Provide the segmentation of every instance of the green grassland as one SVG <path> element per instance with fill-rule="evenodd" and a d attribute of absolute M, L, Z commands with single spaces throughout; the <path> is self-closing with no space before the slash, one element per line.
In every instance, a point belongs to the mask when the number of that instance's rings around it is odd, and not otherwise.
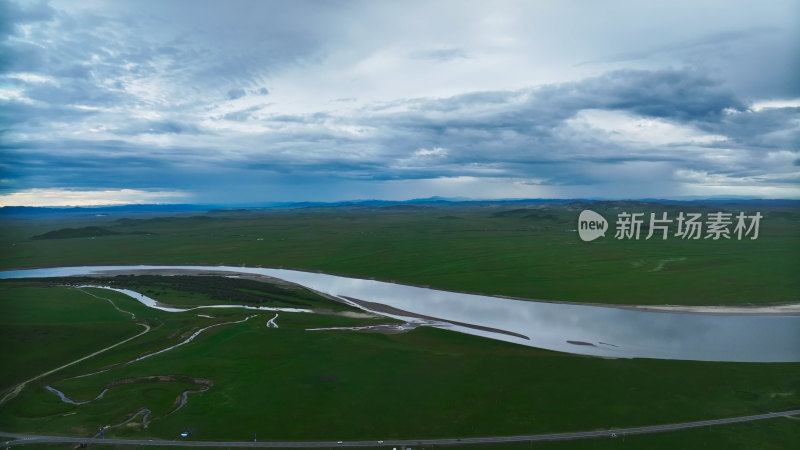
<path fill-rule="evenodd" d="M 0 268 L 71 265 L 132 264 L 225 264 L 293 268 L 456 290 L 536 299 L 627 304 L 674 304 L 705 305 L 786 303 L 797 301 L 800 290 L 800 212 L 790 207 L 769 208 L 746 204 L 717 206 L 600 202 L 596 203 L 514 205 L 486 204 L 427 207 L 417 206 L 366 208 L 345 207 L 290 210 L 213 212 L 204 215 L 133 218 L 118 216 L 3 219 L 0 241 Z M 645 240 L 646 228 L 639 240 L 614 240 L 614 218 L 618 212 L 668 212 L 674 220 L 679 211 L 708 213 L 719 210 L 752 214 L 758 210 L 763 216 L 758 239 L 685 240 L 675 237 Z M 575 230 L 579 211 L 589 206 L 611 220 L 607 237 L 589 243 L 580 241 Z M 32 237 L 66 228 L 78 229 L 93 225 L 117 234 L 57 239 L 36 239 Z"/>
<path fill-rule="evenodd" d="M 498 448 L 505 450 L 614 450 L 677 450 L 741 449 L 782 450 L 795 448 L 798 439 L 797 420 L 784 419 L 776 421 L 766 421 L 727 425 L 718 427 L 707 427 L 667 433 L 638 435 L 622 437 L 564 441 L 507 444 L 500 446 L 496 445 L 444 446 L 418 446 L 413 449 L 486 450 Z"/>
<path fill-rule="evenodd" d="M 427 327 L 400 334 L 306 330 L 311 328 L 392 323 L 388 318 L 351 318 L 335 313 L 347 308 L 303 289 L 218 277 L 124 276 L 91 280 L 139 291 L 162 302 L 183 307 L 235 303 L 329 310 L 326 314 L 279 313 L 277 329 L 264 326 L 275 314 L 231 308 L 171 313 L 148 308 L 122 294 L 102 289 L 64 287 L 64 280 L 0 280 L 0 395 L 17 383 L 140 333 L 146 324 L 151 330 L 134 340 L 28 385 L 17 397 L 0 406 L 0 431 L 90 436 L 102 425 L 120 423 L 142 408 L 151 409 L 151 422 L 144 428 L 140 419 L 108 432 L 108 436 L 175 439 L 181 430 L 192 429 L 195 440 L 249 440 L 256 431 L 260 440 L 332 440 L 483 436 L 576 431 L 710 419 L 800 407 L 800 363 L 727 363 L 592 358 L 536 349 Z M 43 266 L 122 264 L 246 265 L 302 269 L 463 291 L 539 299 L 628 304 L 736 305 L 796 302 L 800 291 L 800 211 L 789 207 L 673 205 L 613 202 L 563 204 L 348 207 L 266 211 L 225 211 L 206 214 L 0 217 L 0 269 Z M 773 420 L 627 438 L 507 445 L 501 448 L 655 448 L 789 448 L 800 439 L 800 419 Z M 760 211 L 763 216 L 758 240 L 613 240 L 613 216 L 621 212 L 663 212 Z M 580 241 L 575 231 L 578 212 L 589 207 L 611 220 L 607 238 L 588 243 Z M 216 326 L 177 349 L 123 366 L 124 362 L 180 343 L 201 328 L 256 315 L 243 323 Z M 51 385 L 77 400 L 91 400 L 106 387 L 114 386 L 103 398 L 78 407 L 62 402 L 42 387 Z M 214 385 L 205 392 L 189 394 L 188 405 L 169 415 L 182 392 L 199 388 L 194 379 L 210 380 Z M 71 378 L 104 369 L 109 370 L 83 378 Z"/>
<path fill-rule="evenodd" d="M 110 304 L 70 289 L 37 287 L 15 288 L 3 282 L 0 286 L 0 302 L 4 324 L 0 329 L 0 348 L 4 368 L 0 373 L 0 385 L 4 388 L 93 352 L 98 342 L 120 341 L 143 330 L 130 321 L 129 317 L 116 311 Z M 52 352 L 52 348 L 58 348 L 58 352 Z"/>
<path fill-rule="evenodd" d="M 241 323 L 214 327 L 187 345 L 125 366 L 118 364 L 174 344 L 203 326 L 245 318 L 253 312 L 231 309 L 214 310 L 214 318 L 199 317 L 195 312 L 171 313 L 146 308 L 124 295 L 96 288 L 86 291 L 110 300 L 154 328 L 141 338 L 31 384 L 17 397 L 0 407 L 0 429 L 20 432 L 91 436 L 100 425 L 120 423 L 143 407 L 152 410 L 152 421 L 145 429 L 139 420 L 107 432 L 108 436 L 174 439 L 183 429 L 192 429 L 195 440 L 249 440 L 254 432 L 263 440 L 332 440 L 449 437 L 542 433 L 690 421 L 796 408 L 800 401 L 800 363 L 759 364 L 645 360 L 618 360 L 584 357 L 530 348 L 437 329 L 419 328 L 407 333 L 391 334 L 332 331 L 310 331 L 306 328 L 374 324 L 376 319 L 357 319 L 329 314 L 280 313 L 277 329 L 264 326 L 272 312 Z M 71 289 L 33 285 L 28 281 L 5 281 L 0 284 L 14 314 L 0 317 L 4 326 L 24 318 L 51 317 L 51 306 L 66 295 L 78 303 L 84 296 L 83 314 L 72 313 L 73 322 L 95 323 L 107 313 L 118 315 L 130 328 L 119 340 L 136 332 L 130 317 L 110 307 L 107 301 Z M 664 441 L 655 436 L 628 438 L 635 442 L 682 443 L 696 438 L 709 442 L 731 442 L 742 448 L 766 438 L 759 430 L 779 430 L 775 442 L 792 442 L 800 438 L 800 423 L 778 418 L 769 424 L 725 426 L 717 430 L 680 432 Z M 20 375 L 30 376 L 63 360 L 63 341 L 36 350 L 42 367 L 26 367 Z M 140 380 L 111 389 L 104 398 L 79 406 L 64 403 L 42 387 L 49 384 L 77 400 L 87 400 L 121 379 Z M 188 404 L 169 416 L 181 392 L 198 388 L 187 379 L 209 379 L 214 385 L 206 392 L 190 394 Z M 71 352 L 77 357 L 110 344 L 113 338 L 97 335 L 85 348 Z M 541 448 L 583 448 L 577 445 L 550 443 Z M 70 378 L 103 368 L 110 370 L 83 378 Z M 153 376 L 170 376 L 166 382 L 152 383 Z M 594 440 L 606 446 L 618 446 L 618 441 Z M 4 353 L 1 359 L 15 358 Z"/>

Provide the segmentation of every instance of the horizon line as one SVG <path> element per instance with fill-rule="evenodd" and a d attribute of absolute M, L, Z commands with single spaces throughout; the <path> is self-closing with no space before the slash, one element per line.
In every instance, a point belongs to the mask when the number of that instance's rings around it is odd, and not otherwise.
<path fill-rule="evenodd" d="M 99 209 L 129 207 L 194 207 L 235 208 L 239 209 L 254 208 L 265 208 L 298 205 L 340 205 L 374 203 L 394 204 L 411 203 L 432 203 L 436 202 L 451 203 L 502 203 L 525 202 L 567 202 L 581 201 L 602 202 L 606 201 L 615 202 L 687 202 L 710 201 L 758 201 L 781 202 L 800 202 L 800 198 L 782 198 L 743 196 L 701 196 L 659 197 L 580 197 L 496 198 L 492 199 L 482 198 L 447 197 L 432 196 L 434 197 L 416 198 L 404 200 L 368 199 L 339 200 L 335 201 L 300 200 L 296 201 L 273 201 L 238 203 L 217 203 L 213 202 L 205 203 L 126 203 L 83 205 L 2 205 L 0 209 L 13 208 L 48 209 Z"/>

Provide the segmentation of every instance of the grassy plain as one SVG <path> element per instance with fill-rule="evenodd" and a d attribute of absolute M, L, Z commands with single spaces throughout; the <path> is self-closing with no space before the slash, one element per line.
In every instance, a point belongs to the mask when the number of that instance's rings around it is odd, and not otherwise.
<path fill-rule="evenodd" d="M 643 360 L 616 360 L 582 357 L 520 346 L 437 329 L 421 328 L 402 334 L 306 331 L 307 328 L 376 323 L 372 320 L 315 314 L 279 313 L 278 329 L 263 326 L 273 314 L 265 314 L 242 323 L 212 328 L 186 346 L 127 365 L 112 365 L 175 343 L 202 326 L 241 319 L 251 313 L 226 308 L 214 319 L 200 317 L 195 313 L 170 313 L 148 309 L 121 294 L 94 289 L 91 293 L 112 299 L 117 306 L 154 325 L 154 332 L 97 358 L 69 368 L 29 386 L 18 397 L 0 407 L 0 429 L 22 432 L 91 435 L 100 425 L 119 423 L 141 408 L 150 408 L 154 419 L 145 430 L 138 422 L 107 432 L 112 436 L 174 439 L 183 429 L 191 429 L 195 440 L 249 440 L 254 432 L 262 439 L 319 440 L 380 439 L 522 434 L 655 424 L 741 415 L 793 408 L 800 402 L 800 364 L 757 364 Z M 190 394 L 187 406 L 168 416 L 180 392 L 195 387 L 184 382 L 136 383 L 112 389 L 104 398 L 79 406 L 65 404 L 41 387 L 49 383 L 77 401 L 94 398 L 104 387 L 120 379 L 156 376 L 181 376 L 209 379 L 215 384 L 206 393 Z M 34 300 L 63 298 L 64 288 L 32 287 L 18 280 L 1 282 L 10 303 L 24 302 L 32 311 L 37 304 L 46 310 L 51 302 Z M 800 436 L 800 426 L 771 425 L 783 440 Z M 62 353 L 60 343 L 40 349 L 39 359 L 50 361 Z M 705 435 L 710 439 L 732 439 L 742 433 L 738 427 Z M 66 379 L 110 366 L 108 371 L 86 377 Z M 100 307 L 103 301 L 74 290 L 94 303 L 88 309 Z M 93 343 L 98 349 L 110 343 L 98 335 Z M 3 325 L 14 322 L 15 317 L 3 316 Z"/>
<path fill-rule="evenodd" d="M 222 211 L 187 217 L 179 216 L 132 218 L 124 213 L 100 217 L 70 215 L 62 218 L 4 218 L 0 246 L 10 251 L 0 253 L 0 268 L 93 264 L 227 264 L 293 268 L 428 286 L 445 289 L 548 300 L 632 304 L 677 304 L 700 305 L 795 303 L 800 291 L 800 213 L 795 206 L 769 207 L 757 204 L 725 205 L 674 205 L 634 202 L 601 202 L 565 204 L 466 204 L 429 206 L 343 207 L 264 211 Z M 758 239 L 685 240 L 672 236 L 668 240 L 651 239 L 627 240 L 614 240 L 614 219 L 619 212 L 668 212 L 673 220 L 680 211 L 705 213 L 717 211 L 763 213 Z M 589 243 L 580 241 L 575 230 L 579 211 L 589 207 L 611 220 L 608 236 Z M 38 235 L 68 227 L 77 228 L 95 225 L 119 234 L 71 239 L 31 239 Z"/>
<path fill-rule="evenodd" d="M 31 384 L 16 398 L 0 406 L 0 430 L 89 436 L 101 425 L 119 423 L 144 406 L 152 410 L 153 421 L 144 429 L 139 420 L 108 433 L 118 436 L 174 439 L 183 429 L 193 429 L 193 439 L 249 440 L 256 431 L 260 439 L 377 439 L 527 434 L 690 421 L 797 408 L 800 404 L 800 363 L 763 364 L 601 359 L 551 352 L 426 327 L 402 334 L 310 331 L 306 328 L 375 324 L 381 320 L 317 314 L 279 313 L 278 329 L 263 326 L 274 314 L 268 312 L 245 322 L 211 328 L 186 346 L 124 366 L 119 364 L 180 342 L 204 326 L 243 319 L 254 313 L 235 309 L 170 313 L 149 309 L 123 295 L 100 289 L 73 290 L 32 281 L 1 281 L 0 286 L 0 390 L 142 331 L 142 327 L 114 308 L 105 298 L 153 328 L 144 336 Z M 589 204 L 474 205 L 316 208 L 286 211 L 227 211 L 191 216 L 71 215 L 0 218 L 0 268 L 71 265 L 130 264 L 240 264 L 301 269 L 465 291 L 541 299 L 607 303 L 717 305 L 797 302 L 800 289 L 800 211 L 788 207 L 668 205 L 614 202 Z M 613 219 L 617 212 L 709 212 L 724 209 L 764 214 L 758 240 L 613 240 Z M 777 420 L 627 438 L 533 444 L 534 448 L 742 448 L 782 449 L 800 440 L 800 420 Z M 172 278 L 129 279 L 126 284 L 164 302 L 186 306 L 221 302 L 219 293 Z M 612 221 L 607 237 L 590 243 L 580 242 L 575 231 L 578 212 L 589 207 Z M 115 380 L 156 376 L 178 377 L 163 383 L 137 382 L 113 389 L 102 399 L 80 406 L 65 404 L 42 387 L 51 384 L 75 399 L 89 400 Z M 319 302 L 309 297 L 261 292 L 239 279 L 232 289 L 269 298 L 269 302 Z M 208 391 L 189 395 L 189 404 L 169 416 L 180 393 L 197 386 L 180 377 L 208 378 L 215 384 Z M 93 236 L 32 239 L 65 228 L 77 230 L 48 236 L 73 236 L 86 226 Z M 105 368 L 111 369 L 85 378 L 66 379 Z M 532 448 L 529 443 L 502 448 Z"/>
<path fill-rule="evenodd" d="M 120 341 L 141 332 L 142 328 L 131 322 L 128 316 L 117 311 L 107 302 L 95 299 L 77 291 L 65 288 L 47 288 L 39 286 L 27 287 L 30 283 L 0 283 L 0 309 L 3 317 L 0 329 L 0 349 L 4 368 L 0 373 L 0 386 L 4 388 L 100 349 L 94 345 L 98 342 Z"/>

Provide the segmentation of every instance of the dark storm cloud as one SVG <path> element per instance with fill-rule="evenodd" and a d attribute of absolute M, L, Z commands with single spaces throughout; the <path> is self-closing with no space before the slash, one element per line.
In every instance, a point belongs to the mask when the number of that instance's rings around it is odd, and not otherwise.
<path fill-rule="evenodd" d="M 406 102 L 408 112 L 380 115 L 372 120 L 384 126 L 423 131 L 435 135 L 450 137 L 449 133 L 461 131 L 503 131 L 510 130 L 533 137 L 538 135 L 549 136 L 555 126 L 584 109 L 620 110 L 640 115 L 671 120 L 684 123 L 707 122 L 718 122 L 727 110 L 745 110 L 746 105 L 718 83 L 704 77 L 681 71 L 620 71 L 582 81 L 527 90 L 472 93 L 438 100 L 414 100 Z M 395 108 L 398 104 L 390 104 L 385 109 Z"/>
<path fill-rule="evenodd" d="M 423 142 L 439 136 L 444 140 L 433 144 L 444 144 L 459 134 L 468 134 L 472 140 L 483 133 L 494 139 L 498 133 L 512 132 L 528 138 L 552 138 L 556 127 L 582 110 L 591 109 L 616 110 L 688 124 L 719 124 L 726 110 L 742 111 L 747 107 L 732 94 L 711 80 L 688 73 L 675 71 L 621 71 L 583 81 L 528 90 L 474 93 L 437 100 L 416 100 L 407 102 L 408 110 L 400 113 L 379 114 L 364 119 L 366 123 L 391 129 L 423 134 Z"/>
<path fill-rule="evenodd" d="M 39 142 L 35 145 L 25 144 L 13 144 L 0 147 L 0 164 L 7 176 L 12 178 L 12 183 L 2 188 L 15 190 L 39 187 L 62 187 L 103 188 L 119 186 L 119 179 L 124 178 L 127 187 L 144 188 L 152 185 L 152 180 L 158 177 L 160 186 L 178 186 L 185 175 L 179 170 L 181 159 L 188 153 L 186 148 L 167 148 L 154 152 L 142 153 L 140 148 L 122 140 L 86 141 L 85 140 Z"/>
<path fill-rule="evenodd" d="M 581 177 L 574 169 L 584 163 L 611 166 L 627 163 L 658 163 L 697 170 L 720 171 L 714 164 L 670 147 L 633 148 L 629 145 L 592 139 L 564 124 L 583 110 L 610 110 L 664 120 L 677 125 L 692 126 L 730 138 L 734 141 L 717 144 L 710 143 L 705 147 L 726 146 L 756 148 L 796 148 L 797 128 L 791 125 L 798 115 L 793 109 L 750 111 L 744 103 L 718 83 L 696 74 L 678 71 L 620 71 L 584 81 L 528 90 L 474 93 L 445 99 L 408 101 L 407 110 L 400 113 L 376 113 L 362 118 L 359 123 L 386 131 L 385 138 L 376 138 L 384 152 L 381 157 L 394 156 L 396 164 L 388 164 L 372 174 L 382 178 L 451 176 L 462 175 L 479 176 L 546 177 L 553 183 L 577 183 Z M 414 151 L 435 146 L 446 148 L 446 155 L 435 156 L 413 155 Z M 748 174 L 764 172 L 757 164 L 745 170 Z M 602 177 L 585 173 L 582 180 L 586 183 Z"/>
<path fill-rule="evenodd" d="M 742 104 L 714 83 L 686 74 L 621 72 L 584 82 L 531 90 L 474 93 L 445 99 L 406 101 L 404 112 L 386 113 L 386 107 L 396 108 L 402 104 L 380 105 L 373 111 L 366 107 L 358 118 L 341 118 L 325 114 L 272 116 L 267 122 L 289 123 L 305 126 L 300 133 L 282 133 L 262 136 L 261 145 L 270 152 L 256 152 L 243 162 L 242 170 L 258 167 L 312 173 L 331 173 L 341 177 L 368 177 L 374 179 L 430 178 L 444 176 L 504 176 L 525 177 L 546 175 L 557 183 L 575 182 L 577 175 L 566 167 L 582 162 L 591 164 L 637 162 L 686 163 L 681 156 L 664 151 L 635 152 L 620 145 L 582 140 L 559 126 L 583 109 L 617 109 L 635 113 L 705 123 L 719 119 L 725 109 L 742 108 Z M 334 127 L 352 122 L 377 131 L 368 138 L 338 135 L 325 128 L 311 131 L 311 127 L 324 124 Z M 693 100 L 687 105 L 675 99 L 674 95 L 691 95 Z M 341 151 L 314 153 L 327 148 L 335 148 Z M 443 151 L 424 151 L 439 146 Z M 643 95 L 647 87 L 658 87 Z M 564 171 L 564 179 L 560 180 L 559 170 Z M 682 108 L 669 110 L 677 103 Z"/>
<path fill-rule="evenodd" d="M 710 132 L 728 135 L 751 147 L 783 145 L 787 142 L 769 142 L 771 131 L 783 129 L 796 115 L 778 110 L 748 111 L 745 105 L 717 83 L 695 74 L 677 71 L 619 71 L 580 82 L 513 91 L 479 92 L 442 99 L 415 99 L 361 109 L 357 117 L 343 117 L 328 113 L 271 115 L 261 121 L 278 128 L 228 145 L 248 148 L 234 157 L 215 159 L 211 151 L 193 147 L 153 148 L 141 154 L 135 144 L 123 141 L 59 143 L 52 159 L 37 153 L 34 164 L 23 163 L 28 156 L 18 155 L 21 161 L 15 173 L 40 178 L 55 165 L 59 168 L 53 177 L 75 182 L 73 171 L 82 173 L 84 184 L 101 186 L 114 180 L 99 168 L 113 165 L 126 168 L 126 179 L 136 179 L 139 187 L 147 177 L 176 180 L 193 178 L 192 174 L 223 167 L 231 170 L 227 175 L 233 178 L 248 172 L 379 180 L 418 179 L 461 176 L 484 177 L 545 178 L 553 185 L 599 183 L 609 178 L 600 171 L 588 171 L 588 167 L 623 165 L 629 163 L 662 164 L 700 170 L 719 169 L 668 148 L 633 149 L 624 144 L 598 141 L 571 129 L 566 122 L 584 109 L 613 110 L 690 125 L 698 124 Z M 200 133 L 199 128 L 175 121 L 152 121 L 131 124 L 116 131 L 117 135 Z M 337 133 L 336 128 L 350 125 L 374 130 L 366 137 Z M 224 119 L 246 121 L 255 110 L 251 108 L 227 114 Z M 387 112 L 400 107 L 401 112 Z"/>
<path fill-rule="evenodd" d="M 637 114 L 654 117 L 672 119 L 683 122 L 692 121 L 716 121 L 726 109 L 740 110 L 745 108 L 744 103 L 738 100 L 733 93 L 722 87 L 719 83 L 708 78 L 681 71 L 621 71 L 583 82 L 575 101 L 581 102 L 594 108 L 627 110 Z M 561 89 L 561 93 L 569 99 L 569 94 Z"/>
<path fill-rule="evenodd" d="M 211 182 L 234 187 L 241 179 L 254 186 L 263 178 L 290 185 L 292 179 L 319 184 L 369 180 L 378 182 L 468 177 L 534 186 L 543 183 L 550 186 L 649 185 L 653 180 L 679 187 L 682 183 L 737 184 L 797 183 L 800 111 L 793 102 L 785 107 L 754 107 L 755 100 L 792 99 L 781 95 L 797 91 L 799 72 L 785 56 L 798 48 L 785 24 L 739 21 L 693 26 L 684 34 L 658 29 L 631 44 L 630 34 L 596 36 L 581 27 L 597 26 L 569 12 L 563 20 L 576 24 L 566 35 L 556 23 L 537 22 L 537 8 L 523 3 L 516 9 L 476 3 L 451 17 L 452 3 L 414 3 L 419 10 L 378 2 L 296 2 L 137 1 L 73 8 L 58 4 L 0 2 L 0 125 L 3 188 L 69 186 L 198 189 Z M 679 7 L 669 23 L 684 23 Z M 614 17 L 611 22 L 632 26 L 629 19 Z M 746 16 L 743 6 L 724 8 Z M 541 72 L 553 72 L 550 78 L 535 78 Z"/>
<path fill-rule="evenodd" d="M 734 145 L 745 148 L 766 150 L 775 149 L 800 149 L 800 126 L 797 125 L 800 118 L 800 108 L 795 107 L 765 109 L 758 111 L 748 110 L 735 114 L 729 114 L 715 122 L 711 122 L 700 124 L 703 129 L 713 133 L 724 133 Z"/>

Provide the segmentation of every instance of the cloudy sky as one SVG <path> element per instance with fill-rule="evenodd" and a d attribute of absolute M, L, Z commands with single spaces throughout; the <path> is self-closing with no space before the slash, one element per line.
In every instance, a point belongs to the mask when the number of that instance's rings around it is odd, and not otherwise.
<path fill-rule="evenodd" d="M 432 196 L 472 198 L 671 198 L 721 196 L 800 199 L 800 2 L 794 1 L 365 1 L 0 1 L 0 205 L 74 205 L 128 203 L 249 203 L 282 201 L 422 198 Z"/>

